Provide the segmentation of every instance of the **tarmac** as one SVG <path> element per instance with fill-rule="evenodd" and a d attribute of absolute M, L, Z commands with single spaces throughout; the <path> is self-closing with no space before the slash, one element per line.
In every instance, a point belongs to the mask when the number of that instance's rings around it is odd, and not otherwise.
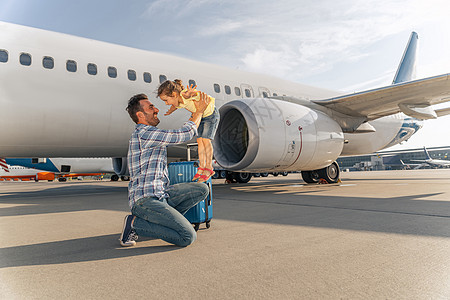
<path fill-rule="evenodd" d="M 127 198 L 127 182 L 87 181 L 55 182 L 0 182 L 0 299 L 113 299 L 126 298 L 149 299 L 421 299 L 450 299 L 450 169 L 432 170 L 385 171 L 341 173 L 342 183 L 330 185 L 305 185 L 298 174 L 281 177 L 253 178 L 249 184 L 225 184 L 223 179 L 213 180 L 214 217 L 208 230 L 202 225 L 195 243 L 185 248 L 177 247 L 160 240 L 141 237 L 134 248 L 121 248 L 118 241 L 124 218 L 128 211 Z"/>

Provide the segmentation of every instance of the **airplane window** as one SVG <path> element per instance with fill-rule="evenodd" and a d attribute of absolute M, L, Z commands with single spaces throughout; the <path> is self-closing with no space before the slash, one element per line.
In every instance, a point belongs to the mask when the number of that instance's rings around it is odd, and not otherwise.
<path fill-rule="evenodd" d="M 189 79 L 189 86 L 196 86 L 196 84 L 197 86 L 196 81 L 191 79 L 190 81 Z"/>
<path fill-rule="evenodd" d="M 251 93 L 249 89 L 245 89 L 245 93 L 246 97 L 251 97 Z"/>
<path fill-rule="evenodd" d="M 26 53 L 22 53 L 20 56 L 20 64 L 24 65 L 25 66 L 30 66 L 31 64 L 32 58 L 31 60 L 31 55 Z"/>
<path fill-rule="evenodd" d="M 151 75 L 150 73 L 146 72 L 143 73 L 143 78 L 146 83 L 151 83 L 152 80 Z"/>
<path fill-rule="evenodd" d="M 88 74 L 93 75 L 97 75 L 97 65 L 92 63 L 89 63 L 87 66 L 87 70 Z"/>
<path fill-rule="evenodd" d="M 54 67 L 54 59 L 51 57 L 46 56 L 42 58 L 44 59 L 43 60 L 42 63 L 44 68 L 49 69 L 53 69 Z"/>
<path fill-rule="evenodd" d="M 110 67 L 112 66 L 108 67 L 108 76 L 111 78 L 116 78 L 117 76 L 117 69 L 114 67 Z"/>
<path fill-rule="evenodd" d="M 167 79 L 168 78 L 164 75 L 160 75 L 159 78 L 159 82 L 162 83 L 166 81 Z"/>
<path fill-rule="evenodd" d="M 214 84 L 214 90 L 216 93 L 220 93 L 220 86 L 218 84 Z"/>
<path fill-rule="evenodd" d="M 225 90 L 225 93 L 229 95 L 230 93 L 231 95 L 231 88 L 227 85 L 224 86 Z"/>
<path fill-rule="evenodd" d="M 8 52 L 5 50 L 0 50 L 0 62 L 6 63 L 8 60 Z"/>
<path fill-rule="evenodd" d="M 268 96 L 267 92 L 264 92 L 262 93 L 264 98 L 267 98 Z"/>
<path fill-rule="evenodd" d="M 137 77 L 136 74 L 137 73 L 133 70 L 128 70 L 128 79 L 132 81 L 135 81 Z"/>
<path fill-rule="evenodd" d="M 71 60 L 67 60 L 66 65 L 66 67 L 67 71 L 72 72 L 76 72 L 77 70 L 77 63 L 75 61 Z"/>
<path fill-rule="evenodd" d="M 241 96 L 241 91 L 239 87 L 235 87 L 235 92 L 236 96 Z"/>

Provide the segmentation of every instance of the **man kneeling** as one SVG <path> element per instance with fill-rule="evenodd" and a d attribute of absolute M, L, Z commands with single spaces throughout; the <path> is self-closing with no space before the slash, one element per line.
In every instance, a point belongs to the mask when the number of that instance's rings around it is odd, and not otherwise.
<path fill-rule="evenodd" d="M 145 94 L 139 94 L 132 97 L 129 101 L 126 109 L 132 119 L 137 125 L 129 141 L 128 162 L 130 176 L 128 200 L 132 214 L 125 217 L 124 226 L 120 239 L 120 244 L 126 247 L 135 245 L 138 235 L 162 239 L 178 246 L 188 246 L 196 240 L 196 233 L 192 225 L 183 215 L 191 208 L 208 196 L 209 190 L 205 183 L 184 183 L 169 185 L 167 166 L 167 146 L 179 144 L 189 141 L 195 136 L 203 114 L 210 100 L 208 95 L 201 93 L 201 99 L 195 103 L 197 110 L 191 117 L 180 129 L 164 130 L 156 128 L 160 121 L 157 116 L 159 111 L 148 99 Z"/>

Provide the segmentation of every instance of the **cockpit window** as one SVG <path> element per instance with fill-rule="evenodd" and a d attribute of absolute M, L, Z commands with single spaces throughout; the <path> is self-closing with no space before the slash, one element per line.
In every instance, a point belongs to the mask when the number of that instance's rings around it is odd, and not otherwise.
<path fill-rule="evenodd" d="M 0 62 L 5 63 L 8 61 L 8 52 L 5 50 L 0 50 Z"/>
<path fill-rule="evenodd" d="M 26 53 L 22 53 L 20 56 L 19 61 L 20 59 L 20 64 L 24 65 L 25 66 L 30 66 L 32 61 L 31 56 L 30 54 Z"/>

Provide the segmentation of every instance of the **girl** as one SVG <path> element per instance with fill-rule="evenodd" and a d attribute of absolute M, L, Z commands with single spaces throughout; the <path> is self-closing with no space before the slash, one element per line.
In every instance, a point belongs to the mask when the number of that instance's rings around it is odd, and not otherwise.
<path fill-rule="evenodd" d="M 192 180 L 198 180 L 198 182 L 206 182 L 211 176 L 215 174 L 213 170 L 212 163 L 213 152 L 212 143 L 219 121 L 219 114 L 215 106 L 215 98 L 210 97 L 211 100 L 202 117 L 201 123 L 198 128 L 198 139 L 197 137 L 199 160 L 200 167 L 199 165 L 198 171 L 195 175 Z M 166 105 L 171 105 L 170 109 L 164 115 L 169 115 L 179 108 L 184 108 L 191 112 L 195 112 L 195 106 L 193 101 L 199 101 L 199 96 L 195 86 L 188 86 L 185 90 L 181 80 L 177 79 L 173 81 L 167 80 L 160 85 L 157 92 L 157 96 L 164 101 Z"/>

